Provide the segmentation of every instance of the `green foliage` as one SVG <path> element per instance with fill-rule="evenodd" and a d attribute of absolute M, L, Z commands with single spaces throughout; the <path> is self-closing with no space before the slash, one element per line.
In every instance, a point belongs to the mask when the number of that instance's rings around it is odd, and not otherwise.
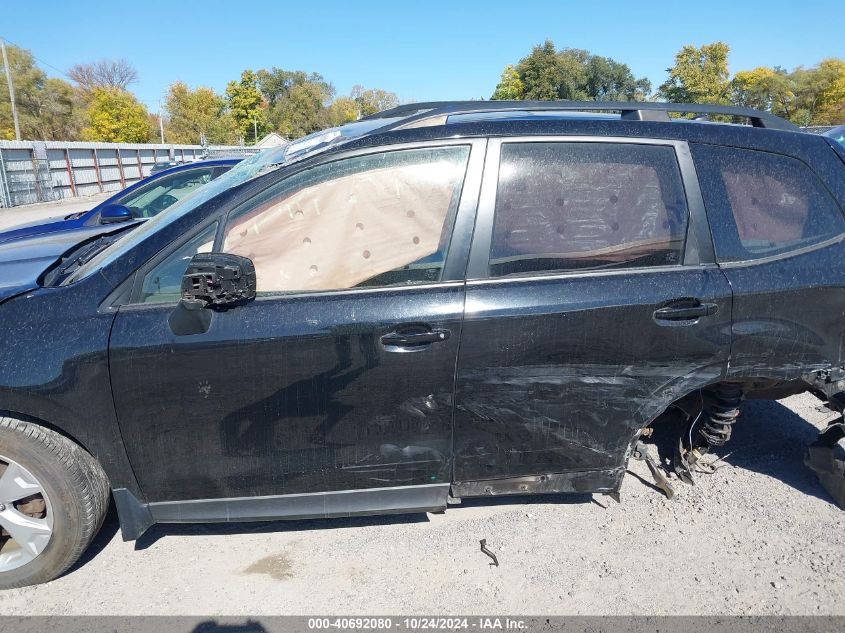
<path fill-rule="evenodd" d="M 721 41 L 700 46 L 686 45 L 675 55 L 675 64 L 667 70 L 668 78 L 658 89 L 657 96 L 669 102 L 736 105 L 769 111 L 801 125 L 833 125 L 845 122 L 845 60 L 833 58 L 824 60 L 812 68 L 798 67 L 790 73 L 779 67 L 763 67 L 738 71 L 732 79 L 728 70 L 729 46 Z M 594 100 L 611 101 L 646 100 L 650 99 L 651 83 L 645 78 L 636 79 L 628 66 L 613 59 L 572 48 L 556 49 L 552 41 L 547 40 L 516 64 L 506 66 L 491 98 L 495 100 Z"/>
<path fill-rule="evenodd" d="M 366 116 L 398 106 L 399 102 L 395 93 L 390 92 L 380 89 L 366 89 L 360 85 L 355 85 L 352 89 L 350 96 L 357 105 L 359 114 L 362 117 Z"/>
<path fill-rule="evenodd" d="M 289 71 L 274 67 L 269 71 L 262 69 L 256 73 L 260 90 L 268 106 L 267 120 L 270 128 L 289 138 L 296 138 L 328 126 L 330 121 L 330 116 L 327 107 L 334 94 L 334 87 L 318 73 L 307 73 L 303 71 Z"/>
<path fill-rule="evenodd" d="M 342 96 L 335 99 L 329 107 L 328 110 L 329 123 L 332 127 L 355 121 L 358 117 L 358 104 L 350 97 Z"/>
<path fill-rule="evenodd" d="M 89 141 L 141 143 L 149 141 L 150 131 L 147 111 L 131 93 L 115 88 L 96 88 L 92 91 L 86 113 L 87 125 L 82 131 L 82 138 Z"/>
<path fill-rule="evenodd" d="M 22 139 L 58 140 L 78 137 L 82 105 L 76 97 L 72 87 L 61 79 L 49 78 L 35 65 L 35 61 L 30 52 L 12 45 L 7 45 L 7 54 L 12 75 Z M 2 66 L 2 58 L 0 58 L 0 139 L 15 139 L 9 94 L 6 87 L 5 70 Z"/>
<path fill-rule="evenodd" d="M 644 99 L 651 90 L 651 83 L 645 78 L 636 79 L 628 66 L 610 58 L 594 55 L 582 49 L 566 48 L 558 51 L 552 41 L 547 40 L 541 45 L 535 46 L 530 53 L 515 66 L 508 65 L 504 70 L 491 99 L 540 100 L 621 100 Z"/>
<path fill-rule="evenodd" d="M 731 85 L 728 69 L 729 46 L 721 41 L 710 44 L 706 44 L 698 48 L 693 45 L 686 45 L 675 55 L 675 65 L 668 69 L 669 77 L 659 88 L 659 95 L 669 102 L 679 103 L 728 104 Z"/>
<path fill-rule="evenodd" d="M 200 87 L 192 91 L 184 82 L 176 82 L 170 86 L 166 101 L 166 108 L 169 118 L 166 127 L 166 138 L 168 142 L 190 144 L 200 143 L 203 134 L 209 144 L 229 144 L 237 142 L 240 132 L 236 127 L 232 117 L 226 110 L 226 100 L 209 88 Z"/>
<path fill-rule="evenodd" d="M 510 64 L 506 66 L 501 75 L 500 81 L 491 97 L 492 100 L 520 100 L 524 99 L 525 87 L 515 66 Z"/>
<path fill-rule="evenodd" d="M 845 60 L 830 58 L 822 61 L 813 68 L 807 69 L 800 67 L 794 70 L 791 76 L 796 96 L 792 120 L 800 125 L 835 125 L 845 122 Z"/>
<path fill-rule="evenodd" d="M 586 92 L 591 100 L 616 101 L 645 100 L 651 91 L 651 82 L 645 78 L 635 78 L 627 65 L 616 61 L 611 58 L 593 55 L 587 60 L 586 71 Z"/>
<path fill-rule="evenodd" d="M 813 68 L 796 68 L 791 74 L 780 68 L 759 67 L 749 71 L 737 71 L 731 83 L 731 101 L 737 105 L 768 111 L 788 119 L 799 125 L 834 125 L 845 122 L 845 61 L 837 59 L 826 59 Z"/>
<path fill-rule="evenodd" d="M 262 69 L 256 72 L 259 89 L 271 108 L 288 96 L 291 90 L 295 87 L 310 84 L 317 85 L 324 95 L 324 100 L 330 100 L 334 94 L 334 87 L 318 73 L 307 73 L 303 71 L 288 71 L 274 67 L 269 71 Z"/>
<path fill-rule="evenodd" d="M 182 81 L 173 82 L 167 96 L 166 138 L 169 142 L 198 143 L 203 135 L 211 144 L 251 141 L 262 136 L 272 130 L 292 139 L 326 127 L 340 125 L 398 105 L 397 95 L 382 89 L 354 86 L 349 96 L 335 97 L 335 88 L 320 73 L 275 68 L 243 71 L 239 80 L 229 82 L 223 97 L 208 88 L 191 89 Z M 103 61 L 73 66 L 69 72 L 77 83 L 75 87 L 58 78 L 48 78 L 28 51 L 9 45 L 8 49 L 22 134 L 25 139 L 126 141 L 159 140 L 158 121 L 124 88 L 138 79 L 135 69 L 125 60 Z M 845 60 L 833 58 L 823 60 L 813 67 L 799 67 L 790 72 L 782 68 L 764 66 L 737 72 L 732 78 L 728 72 L 729 46 L 723 42 L 685 46 L 676 54 L 674 62 L 656 96 L 674 102 L 734 104 L 769 111 L 801 125 L 833 125 L 845 122 Z M 626 64 L 578 48 L 557 49 L 549 39 L 516 63 L 505 66 L 491 99 L 516 100 L 563 99 L 617 101 L 650 99 L 651 84 L 646 78 L 636 78 Z M 8 93 L 0 80 L 0 138 L 15 138 Z"/>
<path fill-rule="evenodd" d="M 226 95 L 229 110 L 239 135 L 246 140 L 254 141 L 261 138 L 269 129 L 266 114 L 266 103 L 258 87 L 257 74 L 250 70 L 244 70 L 241 75 L 240 81 L 231 81 L 227 84 Z M 255 133 L 257 125 L 257 136 Z"/>
<path fill-rule="evenodd" d="M 33 137 L 43 140 L 63 140 L 79 138 L 84 121 L 84 105 L 75 91 L 67 82 L 56 78 L 47 78 L 44 83 L 42 89 L 35 94 L 32 102 L 35 112 L 35 133 Z"/>
<path fill-rule="evenodd" d="M 833 125 L 845 122 L 845 63 L 841 60 L 825 60 L 822 65 L 829 63 L 829 69 L 834 72 L 828 83 L 822 91 L 819 100 L 819 107 L 816 118 L 821 125 Z"/>
<path fill-rule="evenodd" d="M 791 116 L 794 108 L 795 96 L 793 83 L 789 75 L 781 68 L 758 67 L 751 70 L 737 72 L 731 82 L 730 89 L 730 100 L 734 105 L 768 111 L 787 118 Z"/>
<path fill-rule="evenodd" d="M 558 56 L 553 42 L 548 40 L 541 46 L 535 46 L 530 55 L 520 61 L 517 67 L 521 79 L 525 87 L 524 98 L 528 100 L 548 100 L 572 98 L 572 86 L 579 78 L 567 76 L 567 70 L 572 70 L 570 64 L 565 64 L 571 68 L 566 68 Z"/>
<path fill-rule="evenodd" d="M 318 84 L 310 82 L 306 82 L 292 87 L 286 96 L 277 103 L 272 112 L 272 119 L 278 132 L 288 138 L 297 138 L 329 126 L 329 113 L 325 106 L 326 96 L 323 87 Z"/>

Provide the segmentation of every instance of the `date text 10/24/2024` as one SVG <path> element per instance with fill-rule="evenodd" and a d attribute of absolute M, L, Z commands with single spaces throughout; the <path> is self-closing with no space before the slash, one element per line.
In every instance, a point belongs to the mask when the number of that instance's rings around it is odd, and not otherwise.
<path fill-rule="evenodd" d="M 486 617 L 480 616 L 472 618 L 460 617 L 419 617 L 406 617 L 395 620 L 385 617 L 309 618 L 308 623 L 309 630 L 348 630 L 381 631 L 391 630 L 400 631 L 447 630 L 445 631 L 465 630 L 490 631 L 504 630 L 519 631 L 528 629 L 525 620 L 496 617 Z"/>

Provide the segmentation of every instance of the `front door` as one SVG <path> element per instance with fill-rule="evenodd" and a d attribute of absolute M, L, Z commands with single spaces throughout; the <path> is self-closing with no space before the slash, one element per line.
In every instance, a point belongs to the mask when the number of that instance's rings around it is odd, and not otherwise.
<path fill-rule="evenodd" d="M 679 397 L 725 376 L 730 348 L 731 288 L 712 260 L 712 245 L 685 143 L 590 139 L 553 140 L 523 139 L 490 144 L 467 286 L 467 304 L 457 376 L 454 479 L 460 482 L 560 473 L 545 489 L 564 491 L 614 490 L 622 475 L 629 448 L 638 431 Z"/>
<path fill-rule="evenodd" d="M 211 225 L 142 270 L 132 304 L 120 308 L 111 337 L 110 363 L 117 414 L 132 465 L 148 501 L 227 498 L 448 483 L 450 475 L 454 376 L 464 303 L 463 276 L 468 248 L 465 225 L 473 220 L 478 186 L 464 186 L 469 165 L 479 182 L 483 144 L 462 143 L 359 154 L 326 162 L 286 177 L 220 219 L 220 230 Z M 207 333 L 178 336 L 168 326 L 187 258 L 197 251 L 208 250 L 213 249 L 250 257 L 256 266 L 259 297 L 250 304 L 215 314 Z"/>

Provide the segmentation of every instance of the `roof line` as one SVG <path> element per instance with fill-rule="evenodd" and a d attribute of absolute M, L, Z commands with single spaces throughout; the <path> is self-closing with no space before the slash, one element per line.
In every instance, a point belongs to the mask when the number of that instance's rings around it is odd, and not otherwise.
<path fill-rule="evenodd" d="M 622 120 L 669 121 L 669 113 L 726 115 L 747 118 L 753 127 L 791 131 L 800 131 L 798 127 L 788 121 L 770 113 L 748 108 L 711 104 L 648 102 L 554 101 L 447 101 L 416 103 L 403 105 L 365 117 L 361 120 L 373 120 L 385 118 L 406 117 L 403 121 L 396 125 L 406 125 L 409 121 L 437 116 L 496 111 L 534 111 L 538 110 L 579 111 L 607 111 L 620 112 Z"/>

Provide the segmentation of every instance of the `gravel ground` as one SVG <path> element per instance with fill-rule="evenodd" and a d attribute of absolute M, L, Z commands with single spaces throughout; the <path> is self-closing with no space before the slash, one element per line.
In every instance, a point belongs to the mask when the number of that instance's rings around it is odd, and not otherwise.
<path fill-rule="evenodd" d="M 779 402 L 748 402 L 735 428 L 734 439 L 717 453 L 724 458 L 714 475 L 699 475 L 696 487 L 676 483 L 677 495 L 671 502 L 654 489 L 644 463 L 634 461 L 622 487 L 620 504 L 603 495 L 467 501 L 438 515 L 210 526 L 155 526 L 138 543 L 122 543 L 113 513 L 88 555 L 69 574 L 49 584 L 0 593 L 0 614 L 159 614 L 163 615 L 380 614 L 735 614 L 845 614 L 845 517 L 802 462 L 803 449 L 831 417 L 814 397 L 802 394 Z M 668 452 L 673 428 L 654 434 L 653 454 Z M 483 537 L 501 564 L 494 568 L 478 546 Z"/>

